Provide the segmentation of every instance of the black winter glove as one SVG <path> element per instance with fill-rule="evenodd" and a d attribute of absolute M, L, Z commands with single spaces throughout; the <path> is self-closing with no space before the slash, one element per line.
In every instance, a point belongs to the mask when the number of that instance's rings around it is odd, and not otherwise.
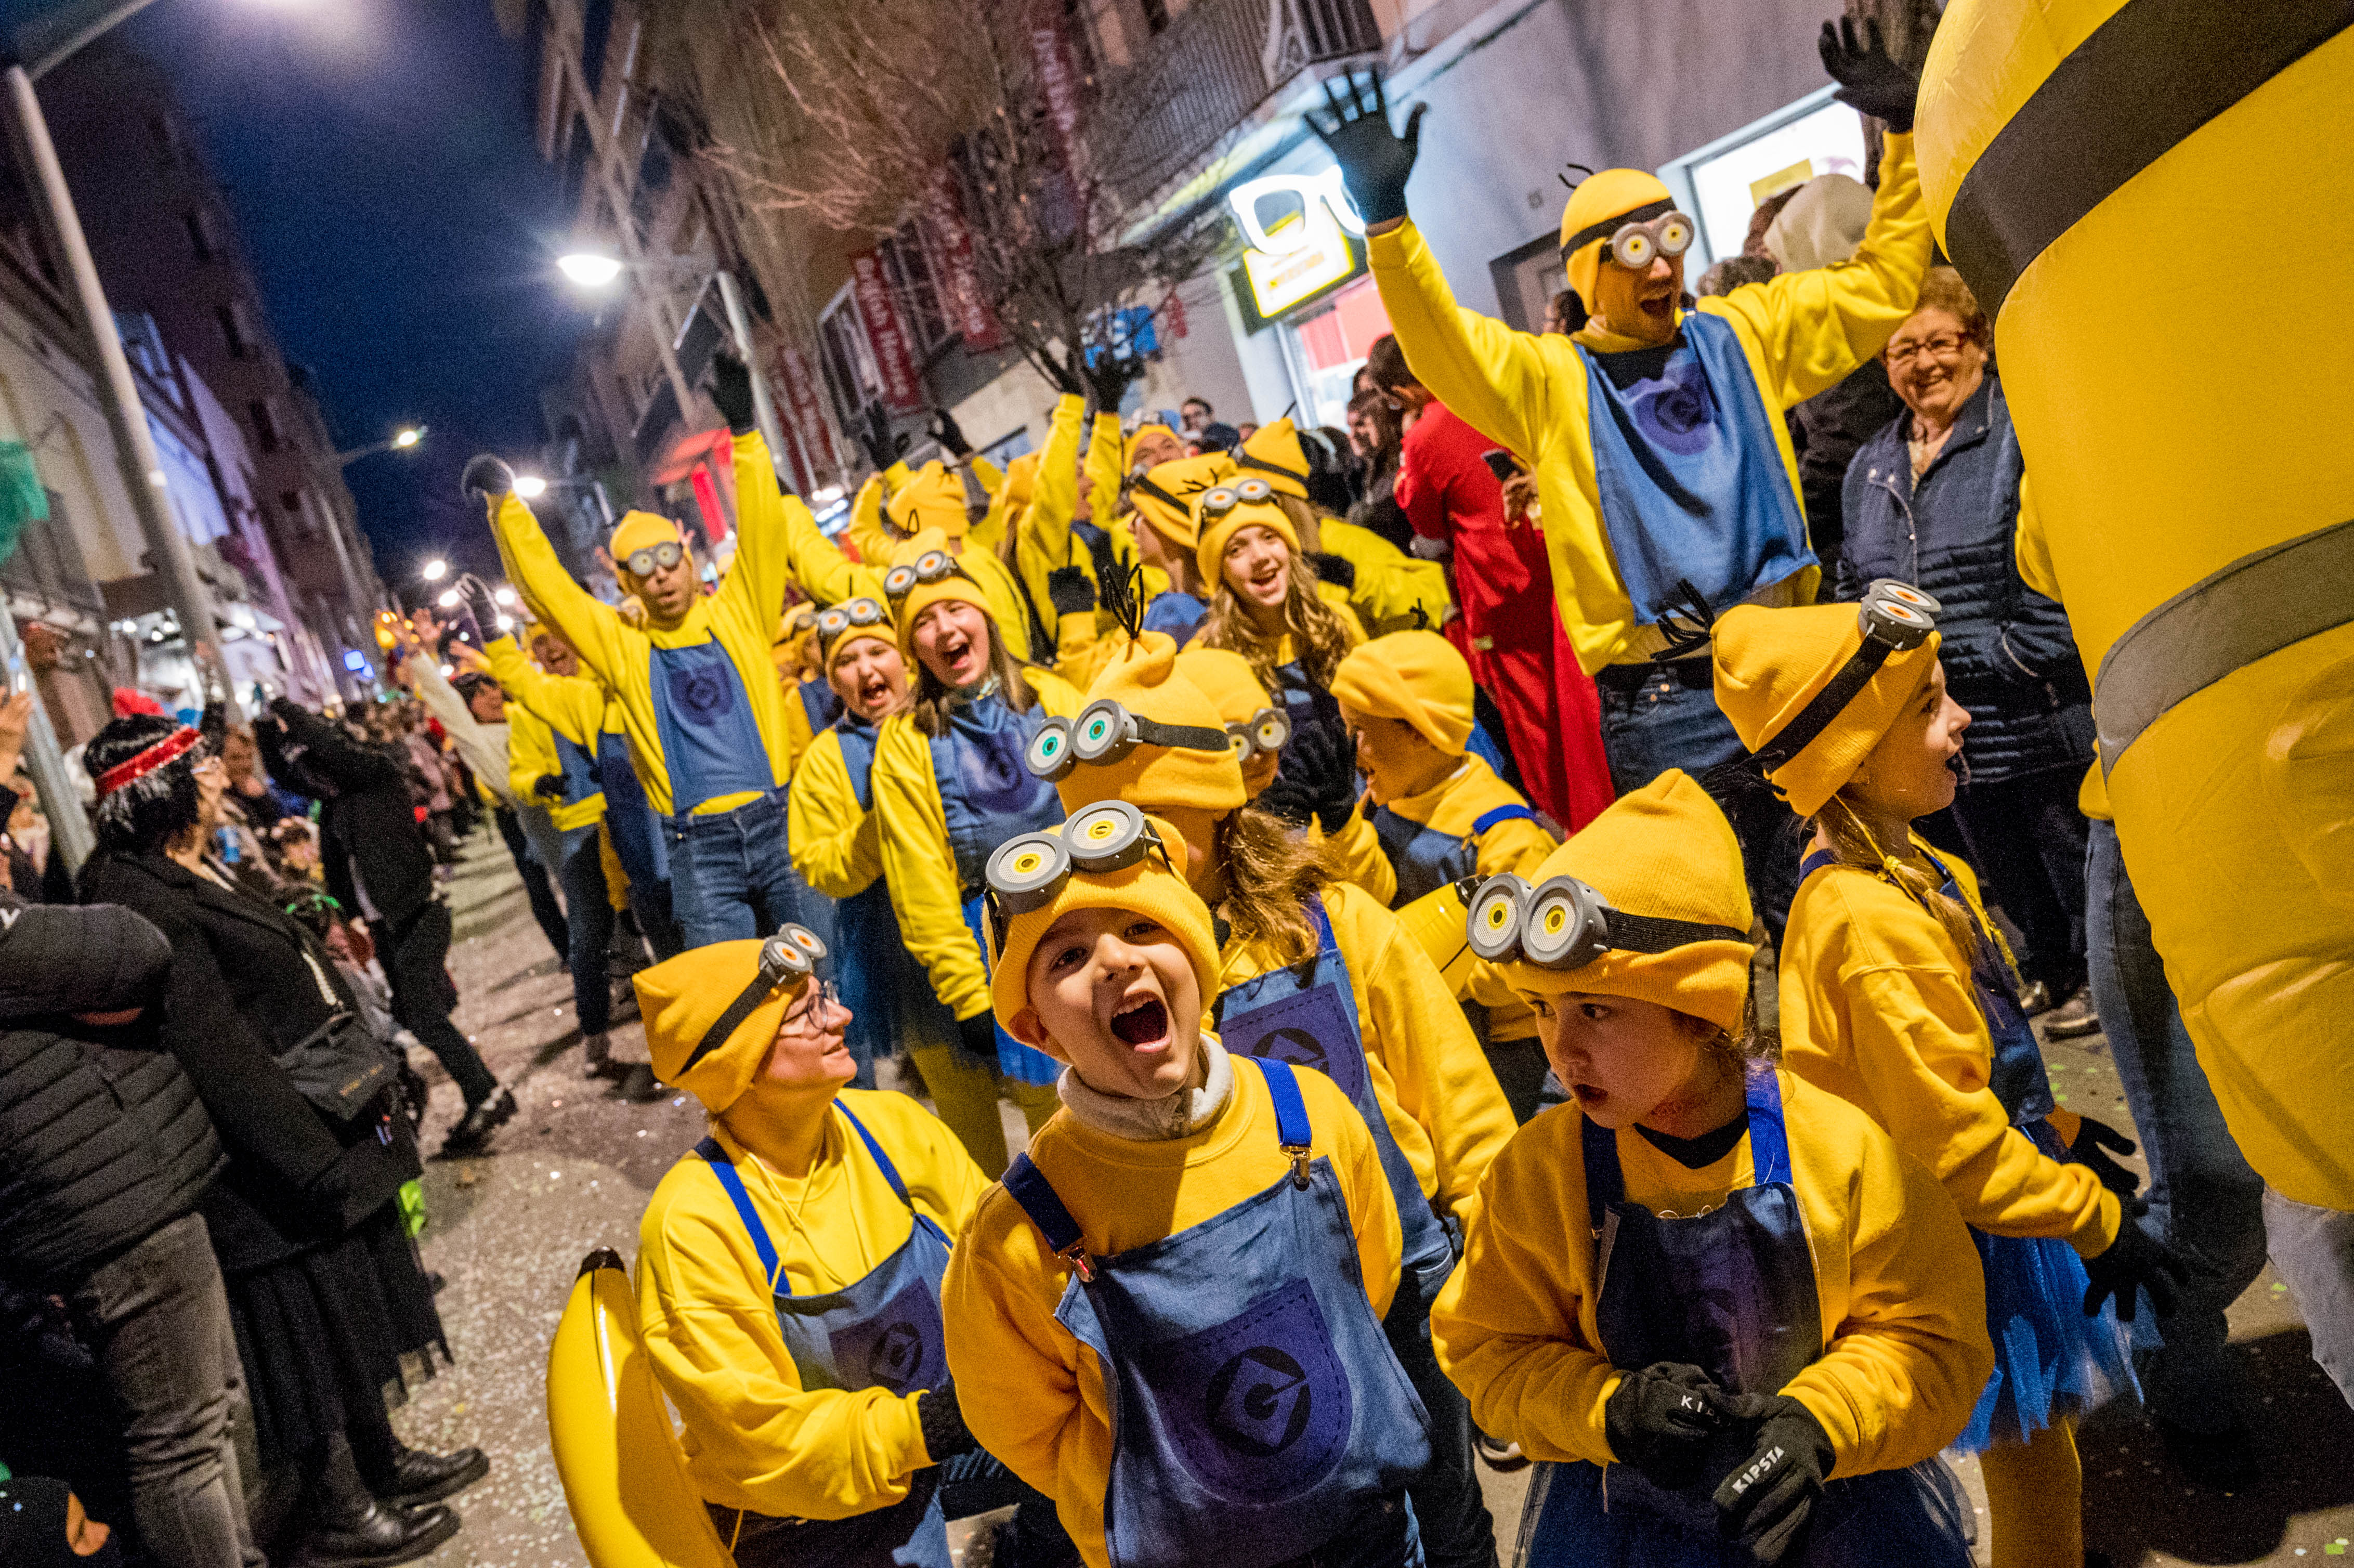
<path fill-rule="evenodd" d="M 1059 616 L 1094 611 L 1098 602 L 1097 588 L 1083 568 L 1076 566 L 1067 566 L 1049 571 L 1047 581 L 1048 594 L 1051 606 Z"/>
<path fill-rule="evenodd" d="M 1298 779 L 1288 779 L 1279 776 L 1250 801 L 1251 806 L 1296 829 L 1304 829 L 1315 817 L 1315 804 L 1308 789 Z"/>
<path fill-rule="evenodd" d="M 1323 552 L 1310 552 L 1308 557 L 1316 577 L 1320 582 L 1352 590 L 1356 582 L 1355 566 L 1342 556 Z"/>
<path fill-rule="evenodd" d="M 1339 833 L 1356 807 L 1356 773 L 1347 734 L 1322 724 L 1301 727 L 1294 736 L 1283 758 L 1283 773 L 1304 789 L 1310 810 L 1327 837 Z"/>
<path fill-rule="evenodd" d="M 1326 113 L 1310 111 L 1304 118 L 1340 164 L 1349 195 L 1368 226 L 1406 217 L 1405 185 L 1418 153 L 1419 127 L 1428 104 L 1416 104 L 1407 116 L 1403 135 L 1392 132 L 1381 72 L 1372 69 L 1325 81 Z"/>
<path fill-rule="evenodd" d="M 560 800 L 564 793 L 564 780 L 559 774 L 543 774 L 534 778 L 533 791 L 535 796 L 550 800 Z"/>
<path fill-rule="evenodd" d="M 2114 1298 L 2118 1319 L 2133 1322 L 2137 1309 L 2137 1290 L 2147 1290 L 2160 1318 L 2173 1315 L 2178 1291 L 2189 1283 L 2189 1267 L 2180 1256 L 2131 1219 L 2123 1220 L 2116 1240 L 2105 1251 L 2084 1262 L 2090 1282 L 2083 1304 L 2086 1317 L 2097 1316 L 2105 1300 Z"/>
<path fill-rule="evenodd" d="M 970 1056 L 980 1062 L 994 1065 L 998 1060 L 996 1024 L 991 1012 L 985 1011 L 970 1018 L 960 1019 L 957 1023 L 960 1045 Z"/>
<path fill-rule="evenodd" d="M 1043 367 L 1059 393 L 1066 396 L 1085 397 L 1087 391 L 1087 383 L 1079 373 L 1060 360 L 1049 357 L 1044 361 Z"/>
<path fill-rule="evenodd" d="M 1818 1420 L 1795 1397 L 1750 1396 L 1739 1402 L 1744 1418 L 1757 1422 L 1751 1454 L 1718 1485 L 1713 1496 L 1721 1535 L 1744 1548 L 1765 1568 L 1802 1556 L 1815 1502 L 1836 1459 L 1832 1444 Z"/>
<path fill-rule="evenodd" d="M 973 450 L 952 415 L 946 408 L 936 408 L 934 412 L 928 432 L 941 447 L 960 461 L 971 457 Z"/>
<path fill-rule="evenodd" d="M 1140 360 L 1106 346 L 1098 350 L 1093 363 L 1087 366 L 1084 373 L 1089 392 L 1098 413 L 1119 413 L 1128 387 L 1143 376 L 1145 367 Z"/>
<path fill-rule="evenodd" d="M 867 404 L 863 412 L 863 428 L 858 434 L 859 440 L 877 472 L 887 471 L 903 455 L 911 442 L 907 433 L 895 431 L 890 413 L 879 399 Z"/>
<path fill-rule="evenodd" d="M 2075 1162 L 2089 1168 L 2107 1189 L 2117 1194 L 2129 1215 L 2137 1218 L 2147 1212 L 2147 1201 L 2138 1195 L 2140 1179 L 2112 1158 L 2112 1154 L 2132 1155 L 2138 1146 L 2114 1128 L 2089 1117 L 2084 1117 L 2076 1139 L 2068 1150 Z"/>
<path fill-rule="evenodd" d="M 980 1447 L 965 1422 L 953 1380 L 938 1388 L 922 1393 L 917 1399 L 917 1414 L 927 1453 L 935 1465 Z"/>
<path fill-rule="evenodd" d="M 469 501 L 487 508 L 489 503 L 512 492 L 514 485 L 514 475 L 508 464 L 494 456 L 486 453 L 477 455 L 469 461 L 461 475 L 461 494 Z"/>
<path fill-rule="evenodd" d="M 1702 1368 L 1688 1364 L 1662 1362 L 1625 1373 L 1605 1408 L 1606 1435 L 1613 1455 L 1662 1488 L 1675 1489 L 1697 1479 L 1712 1437 L 1733 1419 L 1728 1396 Z"/>
<path fill-rule="evenodd" d="M 1827 73 L 1840 85 L 1832 96 L 1865 115 L 1882 120 L 1894 132 L 1910 133 L 1914 128 L 1919 84 L 1916 77 L 1889 57 L 1877 20 L 1866 20 L 1864 44 L 1860 47 L 1854 18 L 1844 16 L 1837 23 L 1824 23 L 1818 47 Z"/>
<path fill-rule="evenodd" d="M 456 585 L 465 611 L 472 619 L 473 644 L 478 650 L 486 646 L 488 640 L 501 635 L 498 630 L 498 610 L 495 599 L 488 586 L 472 573 L 462 575 Z"/>
<path fill-rule="evenodd" d="M 720 352 L 713 356 L 708 389 L 713 401 L 735 435 L 742 436 L 753 431 L 756 420 L 755 405 L 750 371 L 743 361 L 730 354 Z"/>

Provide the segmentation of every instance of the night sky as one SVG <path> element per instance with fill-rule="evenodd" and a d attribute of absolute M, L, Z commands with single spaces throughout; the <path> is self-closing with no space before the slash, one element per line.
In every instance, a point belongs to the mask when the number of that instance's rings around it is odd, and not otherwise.
<path fill-rule="evenodd" d="M 555 168 L 540 159 L 532 133 L 533 63 L 523 41 L 500 37 L 488 0 L 163 0 L 122 27 L 123 40 L 169 70 L 228 195 L 284 355 L 311 370 L 339 449 L 368 444 L 419 420 L 431 429 L 421 450 L 361 459 L 345 471 L 384 579 L 397 589 L 429 555 L 455 550 L 489 576 L 496 560 L 482 521 L 459 501 L 457 477 L 472 452 L 492 450 L 524 467 L 541 438 L 537 392 L 563 370 L 590 316 L 564 292 L 551 265 L 569 226 Z"/>

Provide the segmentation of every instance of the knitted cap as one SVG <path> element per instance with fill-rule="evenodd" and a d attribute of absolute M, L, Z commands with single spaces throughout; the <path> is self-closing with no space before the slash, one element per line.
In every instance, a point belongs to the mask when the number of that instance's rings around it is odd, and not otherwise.
<path fill-rule="evenodd" d="M 1338 666 L 1330 683 L 1332 696 L 1340 703 L 1361 713 L 1405 721 L 1444 752 L 1463 754 L 1473 726 L 1473 678 L 1466 660 L 1443 635 L 1428 630 L 1405 630 L 1373 639 L 1353 649 Z"/>
<path fill-rule="evenodd" d="M 1029 1005 L 1027 969 L 1039 941 L 1063 914 L 1080 907 L 1129 910 L 1153 918 L 1172 932 L 1184 949 L 1198 983 L 1204 1018 L 1218 991 L 1221 966 L 1211 910 L 1183 879 L 1189 852 L 1182 837 L 1166 821 L 1148 817 L 1168 855 L 1151 852 L 1132 864 L 1108 873 L 1088 873 L 1076 868 L 1048 904 L 1009 917 L 1004 950 L 991 956 L 991 1002 L 996 1018 L 1007 1022 Z"/>
<path fill-rule="evenodd" d="M 1010 460 L 1002 471 L 1002 495 L 1009 510 L 1027 507 L 1032 502 L 1040 453 L 1033 451 L 1023 453 Z"/>
<path fill-rule="evenodd" d="M 626 513 L 610 536 L 609 552 L 614 563 L 626 568 L 627 558 L 634 552 L 666 543 L 685 543 L 677 525 L 671 518 L 632 509 Z"/>
<path fill-rule="evenodd" d="M 633 978 L 654 1073 L 661 1081 L 688 1090 L 713 1114 L 723 1112 L 743 1094 L 765 1065 L 789 1006 L 806 990 L 808 975 L 790 979 L 768 996 L 719 1045 L 688 1069 L 684 1065 L 712 1027 L 758 976 L 763 941 L 739 938 L 695 948 L 639 971 Z"/>
<path fill-rule="evenodd" d="M 1571 875 L 1593 887 L 1608 905 L 1629 914 L 1749 930 L 1754 920 L 1738 840 L 1722 810 L 1698 783 L 1679 769 L 1670 769 L 1638 790 L 1622 796 L 1527 874 L 1532 886 L 1558 875 Z M 1745 940 L 1712 939 L 1681 946 L 1661 954 L 1608 951 L 1584 967 L 1562 971 L 1519 959 L 1497 967 L 1516 992 L 1541 997 L 1576 992 L 1635 997 L 1716 1023 L 1731 1033 L 1740 1031 L 1748 991 L 1753 945 Z"/>
<path fill-rule="evenodd" d="M 1127 437 L 1123 448 L 1124 466 L 1132 469 L 1136 461 L 1139 447 L 1150 438 L 1157 437 L 1182 443 L 1182 438 L 1163 423 L 1154 422 L 1142 425 Z"/>
<path fill-rule="evenodd" d="M 1246 658 L 1229 650 L 1204 648 L 1196 644 L 1179 652 L 1175 661 L 1178 673 L 1187 677 L 1208 697 L 1223 723 L 1248 723 L 1259 713 L 1276 705 L 1277 699 L 1265 689 Z"/>
<path fill-rule="evenodd" d="M 1755 753 L 1780 733 L 1862 646 L 1863 637 L 1856 605 L 1839 603 L 1781 609 L 1737 606 L 1716 620 L 1712 636 L 1716 700 L 1745 747 Z M 1858 694 L 1808 744 L 1767 778 L 1799 816 L 1812 817 L 1847 781 L 1936 670 L 1941 636 L 1933 632 L 1920 646 L 1892 653 Z"/>
<path fill-rule="evenodd" d="M 1670 190 L 1655 175 L 1636 168 L 1615 168 L 1599 172 L 1578 183 L 1565 205 L 1560 234 L 1564 249 L 1575 235 L 1596 224 L 1628 215 L 1655 203 L 1673 201 Z M 1565 256 L 1570 284 L 1591 309 L 1594 303 L 1596 284 L 1607 236 L 1596 236 Z"/>
<path fill-rule="evenodd" d="M 1078 761 L 1056 784 L 1065 812 L 1075 813 L 1094 801 L 1119 798 L 1147 811 L 1169 806 L 1187 806 L 1215 813 L 1238 809 L 1248 800 L 1240 768 L 1230 747 L 1211 751 L 1142 743 L 1116 763 L 1098 766 Z M 1148 631 L 1128 645 L 1088 689 L 1087 701 L 1110 698 L 1139 717 L 1168 725 L 1201 727 L 1223 735 L 1224 718 L 1215 704 L 1182 671 L 1173 640 L 1162 632 Z"/>
<path fill-rule="evenodd" d="M 1239 504 L 1215 519 L 1202 518 L 1197 504 L 1196 516 L 1200 535 L 1195 547 L 1196 565 L 1207 591 L 1214 593 L 1222 577 L 1223 560 L 1228 545 L 1235 534 L 1245 526 L 1257 525 L 1270 529 L 1282 538 L 1296 557 L 1302 548 L 1296 529 L 1278 503 L 1270 500 L 1262 503 Z"/>
<path fill-rule="evenodd" d="M 1235 472 L 1232 459 L 1225 452 L 1214 452 L 1157 464 L 1129 489 L 1129 499 L 1137 514 L 1163 538 L 1183 549 L 1193 550 L 1197 538 L 1193 503 L 1198 493 L 1229 479 Z"/>
<path fill-rule="evenodd" d="M 903 655 L 913 657 L 912 633 L 916 618 L 925 607 L 948 600 L 970 603 L 991 617 L 991 637 L 997 635 L 992 609 L 981 586 L 960 569 L 934 583 L 919 583 L 894 608 L 896 631 Z M 945 551 L 948 540 L 944 531 L 932 526 L 893 546 L 891 566 L 910 565 L 936 549 Z"/>
<path fill-rule="evenodd" d="M 1309 501 L 1307 482 L 1310 467 L 1294 421 L 1288 416 L 1261 427 L 1240 444 L 1236 465 L 1240 474 L 1264 479 L 1278 493 Z"/>
<path fill-rule="evenodd" d="M 949 538 L 962 538 L 968 531 L 970 520 L 966 493 L 960 476 L 936 459 L 928 461 L 884 503 L 884 513 L 892 528 L 902 536 L 916 535 L 928 528 L 938 528 Z"/>

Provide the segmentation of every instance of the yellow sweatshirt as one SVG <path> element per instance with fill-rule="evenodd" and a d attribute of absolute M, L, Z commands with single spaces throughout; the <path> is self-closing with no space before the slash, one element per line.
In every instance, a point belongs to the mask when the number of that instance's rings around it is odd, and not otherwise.
<path fill-rule="evenodd" d="M 1476 429 L 1533 463 L 1560 616 L 1588 674 L 1610 662 L 1648 658 L 1660 644 L 1656 628 L 1640 627 L 1616 564 L 1601 514 L 1590 428 L 1585 365 L 1574 344 L 1557 335 L 1521 333 L 1457 305 L 1438 266 L 1411 220 L 1368 239 L 1372 268 L 1400 345 L 1429 389 Z M 1910 134 L 1886 135 L 1879 186 L 1863 242 L 1850 261 L 1797 272 L 1699 302 L 1697 309 L 1727 321 L 1742 344 L 1795 498 L 1798 472 L 1783 417 L 1787 409 L 1840 381 L 1881 348 L 1913 308 L 1932 249 Z M 1792 577 L 1784 602 L 1811 602 L 1819 572 L 1810 567 Z M 1622 345 L 1596 335 L 1585 340 L 1606 349 Z"/>
<path fill-rule="evenodd" d="M 1424 951 L 1403 934 L 1394 916 L 1353 884 L 1335 883 L 1320 894 L 1350 977 L 1371 1084 L 1386 1123 L 1427 1197 L 1441 1210 L 1466 1221 L 1479 1179 L 1516 1128 L 1509 1105 L 1456 999 Z M 1279 967 L 1290 956 L 1269 943 L 1230 939 L 1221 955 L 1221 988 L 1227 988 Z"/>
<path fill-rule="evenodd" d="M 1090 1568 L 1109 1568 L 1102 1521 L 1112 1457 L 1111 1407 L 1098 1360 L 1054 1315 L 1071 1276 L 1012 1197 L 997 1185 L 986 1192 L 950 1262 L 943 1299 L 948 1356 L 969 1426 L 983 1446 L 1029 1484 L 1055 1499 L 1059 1516 Z M 1237 1061 L 1229 1105 L 1209 1128 L 1183 1139 L 1145 1143 L 1114 1138 L 1060 1110 L 1035 1136 L 1028 1152 L 1081 1228 L 1084 1246 L 1097 1258 L 1134 1249 L 1203 1223 L 1283 1181 L 1290 1164 L 1278 1150 L 1273 1106 L 1259 1071 Z M 1318 1157 L 1330 1160 L 1351 1217 L 1363 1279 L 1376 1319 L 1385 1313 L 1399 1280 L 1401 1241 L 1396 1213 L 1371 1135 L 1337 1087 L 1318 1073 L 1297 1074 Z"/>
<path fill-rule="evenodd" d="M 1833 1442 L 1838 1478 L 1912 1465 L 1935 1453 L 1961 1432 L 1993 1368 L 1981 1281 L 1960 1216 L 1935 1180 L 1854 1107 L 1785 1072 L 1779 1074 L 1793 1177 L 1814 1266 L 1824 1353 L 1781 1390 L 1804 1404 Z M 1616 1463 L 1606 1436 L 1605 1406 L 1622 1379 L 1601 1343 L 1596 1318 L 1599 1289 L 1582 1161 L 1582 1114 L 1566 1105 L 1538 1115 L 1490 1169 L 1461 1265 L 1432 1309 L 1433 1341 L 1443 1369 L 1468 1397 L 1480 1429 L 1519 1442 L 1532 1459 Z M 1628 1199 L 1659 1212 L 1702 1213 L 1755 1181 L 1748 1137 L 1712 1166 L 1690 1171 L 1628 1128 L 1615 1135 Z"/>
<path fill-rule="evenodd" d="M 833 1520 L 892 1505 L 906 1498 L 912 1475 L 933 1462 L 924 1448 L 915 1395 L 806 1388 L 784 1342 L 759 1253 L 716 1173 L 691 1153 L 663 1175 L 642 1217 L 635 1280 L 642 1332 L 656 1379 L 683 1418 L 689 1471 L 707 1501 L 775 1516 Z M 822 1153 L 803 1181 L 766 1172 L 716 1123 L 711 1133 L 735 1159 L 748 1193 L 781 1259 L 786 1286 L 800 1295 L 842 1288 L 866 1276 L 908 1241 L 914 1224 L 854 1128 L 830 1110 Z M 971 1217 L 989 1184 L 953 1135 L 914 1100 L 895 1093 L 843 1088 L 840 1095 L 889 1155 L 916 1205 L 953 1237 Z"/>
<path fill-rule="evenodd" d="M 1109 618 L 1101 610 L 1085 616 L 1059 616 L 1052 606 L 1049 577 L 1053 570 L 1076 566 L 1101 592 L 1093 552 L 1072 536 L 1077 495 L 1078 440 L 1085 402 L 1067 394 L 1058 400 L 1033 482 L 1032 502 L 1013 525 L 1013 568 L 1028 603 L 1055 637 L 1055 668 L 1084 691 L 1100 660 L 1097 653 L 1099 634 L 1111 631 Z M 1134 557 L 1133 542 L 1115 534 L 1113 553 L 1125 563 Z"/>
<path fill-rule="evenodd" d="M 635 628 L 573 581 L 525 503 L 511 493 L 497 509 L 492 524 L 508 571 L 525 596 L 576 650 L 583 664 L 619 698 L 634 766 L 654 812 L 667 817 L 677 810 L 658 727 L 652 680 L 652 651 L 716 643 L 725 652 L 761 736 L 772 786 L 786 783 L 790 772 L 791 734 L 769 652 L 789 583 L 788 517 L 809 518 L 801 498 L 780 493 L 761 437 L 753 432 L 735 440 L 738 541 L 732 566 L 716 594 L 698 597 L 676 629 Z M 691 803 L 694 815 L 723 813 L 758 797 L 739 789 Z"/>
<path fill-rule="evenodd" d="M 916 727 L 910 715 L 899 714 L 885 722 L 878 737 L 871 789 L 879 827 L 882 862 L 896 916 L 909 950 L 926 969 L 938 1000 L 960 1021 L 990 1010 L 987 971 L 981 950 L 963 920 L 961 891 L 928 736 Z M 1050 673 L 1032 668 L 1023 672 L 1044 711 L 1052 715 L 1074 717 L 1086 700 L 1080 691 Z"/>
<path fill-rule="evenodd" d="M 494 638 L 484 649 L 486 663 L 510 701 L 510 788 L 517 800 L 547 807 L 555 826 L 563 832 L 600 820 L 606 811 L 602 788 L 557 805 L 534 792 L 535 782 L 542 774 L 564 774 L 557 736 L 584 752 L 592 770 L 598 757 L 599 736 L 610 705 L 606 690 L 589 677 L 556 677 L 542 672 L 510 636 Z"/>
<path fill-rule="evenodd" d="M 1500 806 L 1528 806 L 1525 796 L 1500 779 L 1483 758 L 1466 753 L 1458 768 L 1438 784 L 1421 793 L 1380 803 L 1395 814 L 1438 833 L 1459 839 L 1469 838 L 1479 819 Z M 1476 839 L 1476 874 L 1482 879 L 1507 873 L 1528 876 L 1560 842 L 1539 821 L 1513 817 L 1495 824 Z M 1352 879 L 1386 906 L 1397 899 L 1396 876 L 1372 822 L 1374 803 L 1369 794 L 1331 842 Z"/>
<path fill-rule="evenodd" d="M 830 727 L 818 735 L 796 773 L 788 812 L 790 853 L 796 870 L 814 890 L 830 898 L 847 899 L 865 891 L 883 872 L 880 817 L 859 803 L 837 732 Z"/>
<path fill-rule="evenodd" d="M 1352 609 L 1373 637 L 1416 627 L 1417 608 L 1434 630 L 1444 622 L 1452 601 L 1442 565 L 1411 556 L 1386 539 L 1366 528 L 1330 516 L 1320 519 L 1318 530 L 1321 551 L 1348 562 L 1355 577 L 1348 591 Z"/>
<path fill-rule="evenodd" d="M 1872 870 L 1840 865 L 1808 876 L 1793 903 L 1779 967 L 1784 1060 L 1792 1071 L 1864 1110 L 1941 1181 L 1966 1221 L 1990 1234 L 2067 1239 L 2083 1256 L 2097 1255 L 2115 1241 L 2120 1222 L 2119 1202 L 2088 1166 L 2053 1161 L 2016 1128 L 1988 1086 L 1993 1044 L 1976 999 L 1968 964 L 1933 916 L 1903 891 Z M 1942 857 L 1982 922 L 1975 875 L 1958 858 Z M 2073 1130 L 2072 1118 L 2054 1118 L 2063 1135 Z"/>

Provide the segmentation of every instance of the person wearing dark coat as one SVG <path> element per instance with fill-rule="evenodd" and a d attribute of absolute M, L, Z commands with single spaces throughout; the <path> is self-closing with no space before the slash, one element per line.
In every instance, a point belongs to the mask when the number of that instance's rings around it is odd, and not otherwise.
<path fill-rule="evenodd" d="M 1951 694 L 1972 716 L 1963 739 L 1962 780 L 1952 808 L 1972 861 L 2025 938 L 2020 976 L 2051 1009 L 2046 1028 L 2063 1038 L 2099 1027 L 2086 989 L 2086 821 L 2077 804 L 2078 787 L 2094 753 L 2089 685 L 2062 609 L 2022 582 L 2014 552 L 2024 465 L 1999 376 L 1988 363 L 1988 326 L 1967 287 L 1950 268 L 1930 270 L 1915 312 L 1897 329 L 1883 355 L 1891 382 L 1908 410 L 1860 448 L 1843 483 L 1845 529 L 1837 573 L 1840 599 L 1857 599 L 1873 579 L 1894 577 L 1939 599 L 1943 661 Z"/>
<path fill-rule="evenodd" d="M 513 1092 L 500 1086 L 451 1016 L 459 998 L 446 968 L 453 922 L 434 874 L 434 858 L 417 822 L 403 763 L 391 751 L 354 741 L 340 726 L 281 697 L 257 729 L 267 757 L 273 748 L 287 766 L 299 768 L 321 791 L 323 860 L 330 892 L 345 907 L 366 917 L 391 990 L 394 1014 L 441 1063 L 462 1094 L 466 1111 L 444 1139 L 442 1156 L 482 1153 L 494 1130 L 516 1114 Z"/>
<path fill-rule="evenodd" d="M 124 1450 L 138 1542 L 161 1568 L 260 1568 L 229 1421 L 242 1380 L 227 1299 L 199 1203 L 228 1161 L 193 1084 L 164 1044 L 161 1005 L 173 950 L 152 923 L 121 906 L 31 906 L 0 894 L 0 1278 L 20 1293 L 60 1298 L 90 1341 Z"/>
<path fill-rule="evenodd" d="M 84 902 L 121 904 L 150 920 L 170 944 L 163 1039 L 195 1086 L 228 1154 L 227 1169 L 200 1205 L 222 1272 L 264 1462 L 292 1462 L 302 1477 L 310 1528 L 302 1555 L 319 1568 L 376 1568 L 419 1556 L 457 1531 L 456 1514 L 438 1503 L 488 1471 L 478 1448 L 441 1456 L 408 1449 L 391 1431 L 382 1390 L 403 1378 L 404 1355 L 449 1354 L 432 1294 L 399 1212 L 398 1189 L 420 1170 L 388 1051 L 356 1023 L 357 1009 L 331 960 L 296 922 L 238 885 L 206 855 L 227 773 L 196 732 L 157 716 L 117 718 L 90 742 L 84 756 L 99 793 L 94 814 L 99 850 L 80 873 Z"/>

